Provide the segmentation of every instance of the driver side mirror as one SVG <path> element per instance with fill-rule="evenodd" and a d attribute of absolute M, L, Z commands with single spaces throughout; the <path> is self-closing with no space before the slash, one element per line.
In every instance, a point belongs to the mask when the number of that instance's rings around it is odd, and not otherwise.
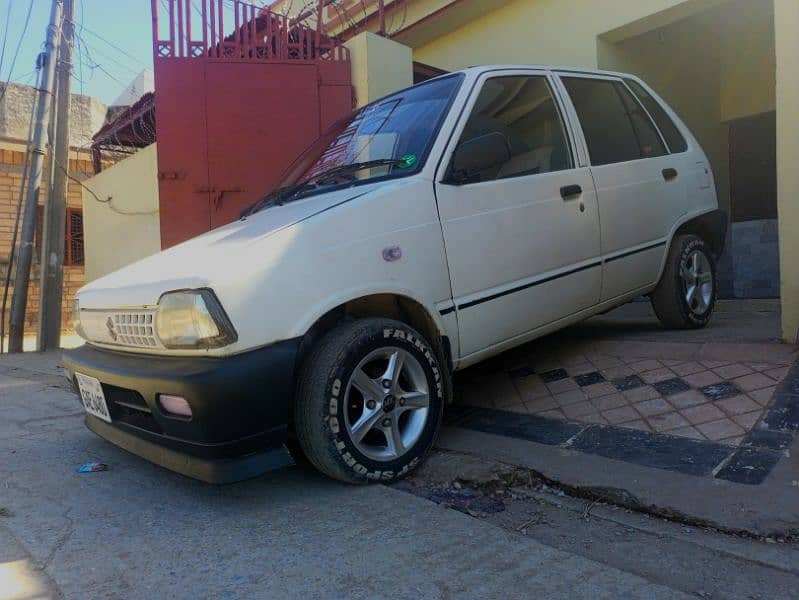
<path fill-rule="evenodd" d="M 457 185 L 468 183 L 483 171 L 500 166 L 511 159 L 511 150 L 509 142 L 505 135 L 495 131 L 477 137 L 460 144 L 454 152 L 446 183 Z"/>

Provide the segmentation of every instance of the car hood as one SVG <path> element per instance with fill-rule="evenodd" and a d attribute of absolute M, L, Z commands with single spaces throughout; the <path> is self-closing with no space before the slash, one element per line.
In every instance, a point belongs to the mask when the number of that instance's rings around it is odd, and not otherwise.
<path fill-rule="evenodd" d="M 155 305 L 165 291 L 211 287 L 218 282 L 228 280 L 235 274 L 242 275 L 242 270 L 256 258 L 261 265 L 280 258 L 281 253 L 263 252 L 260 247 L 268 239 L 315 215 L 375 191 L 381 184 L 375 183 L 313 196 L 278 206 L 271 207 L 146 258 L 87 284 L 78 292 L 81 308 L 139 307 Z M 394 182 L 383 182 L 382 187 L 391 187 Z"/>

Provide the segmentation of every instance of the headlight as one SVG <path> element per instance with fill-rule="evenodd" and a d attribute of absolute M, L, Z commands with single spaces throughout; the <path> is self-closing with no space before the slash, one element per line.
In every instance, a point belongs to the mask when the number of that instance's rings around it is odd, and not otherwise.
<path fill-rule="evenodd" d="M 159 300 L 156 318 L 156 330 L 159 338 L 166 348 L 214 348 L 228 345 L 236 341 L 237 335 L 227 316 L 211 290 L 204 289 L 165 293 Z"/>
<path fill-rule="evenodd" d="M 81 324 L 81 318 L 79 301 L 77 297 L 75 297 L 73 302 L 72 315 L 71 313 L 70 325 L 74 332 L 82 338 L 86 339 L 86 336 Z"/>

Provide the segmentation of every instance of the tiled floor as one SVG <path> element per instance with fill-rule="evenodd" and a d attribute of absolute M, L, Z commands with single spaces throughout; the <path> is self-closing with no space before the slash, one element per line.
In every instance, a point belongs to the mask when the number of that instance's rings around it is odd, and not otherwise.
<path fill-rule="evenodd" d="M 777 384 L 788 374 L 788 367 L 764 363 L 694 362 L 634 358 L 595 354 L 591 355 L 568 354 L 557 358 L 519 360 L 508 369 L 489 365 L 465 372 L 456 383 L 456 399 L 461 404 L 593 424 L 605 424 L 738 446 L 747 432 L 758 427 Z"/>

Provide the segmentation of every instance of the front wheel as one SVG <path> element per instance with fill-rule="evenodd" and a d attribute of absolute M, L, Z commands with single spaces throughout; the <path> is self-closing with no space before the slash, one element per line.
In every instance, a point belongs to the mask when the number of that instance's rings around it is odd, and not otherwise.
<path fill-rule="evenodd" d="M 389 482 L 403 477 L 420 464 L 433 445 L 440 426 L 445 398 L 444 374 L 436 354 L 429 343 L 416 331 L 403 323 L 387 319 L 369 318 L 343 323 L 325 336 L 304 363 L 300 375 L 296 400 L 295 421 L 297 439 L 308 460 L 318 469 L 333 478 L 352 483 L 375 481 Z"/>
<path fill-rule="evenodd" d="M 651 296 L 652 304 L 656 314 L 665 327 L 676 329 L 702 328 L 708 323 L 712 315 L 716 300 L 716 275 L 714 259 L 705 242 L 695 235 L 683 235 L 674 237 L 661 280 Z"/>

